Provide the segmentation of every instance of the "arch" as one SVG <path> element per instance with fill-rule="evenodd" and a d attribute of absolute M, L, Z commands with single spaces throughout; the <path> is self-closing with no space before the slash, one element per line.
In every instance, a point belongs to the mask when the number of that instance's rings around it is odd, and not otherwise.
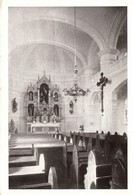
<path fill-rule="evenodd" d="M 100 94 L 98 89 L 97 91 L 95 91 L 91 94 L 90 101 L 90 105 L 94 105 L 94 101 L 96 97 L 96 95 L 99 99 L 100 102 Z"/>
<path fill-rule="evenodd" d="M 10 50 L 9 57 L 10 57 L 16 49 L 17 49 L 25 45 L 29 46 L 28 45 L 38 44 L 42 44 L 53 45 L 64 49 L 68 51 L 73 53 L 73 55 L 75 54 L 75 50 L 73 48 L 62 43 L 57 42 L 53 41 L 49 41 L 45 40 L 43 41 L 31 41 L 25 42 L 22 44 L 16 46 L 18 47 L 14 48 L 11 52 Z M 83 56 L 77 51 L 76 55 L 77 53 L 77 59 L 78 57 L 81 62 L 83 66 L 83 67 L 87 67 L 87 64 Z"/>
<path fill-rule="evenodd" d="M 117 95 L 119 90 L 126 84 L 127 84 L 127 78 L 126 78 L 124 79 L 122 80 L 124 81 L 119 81 L 121 82 L 116 85 L 118 86 L 115 86 L 114 90 L 112 92 L 112 100 L 116 100 L 117 96 L 115 95 Z"/>
<path fill-rule="evenodd" d="M 126 132 L 127 129 L 127 126 L 126 125 L 127 125 L 127 91 L 125 92 L 126 89 L 125 86 L 127 85 L 127 79 L 125 79 L 115 87 L 115 89 L 112 91 L 112 130 L 113 132 L 117 131 L 119 134 L 123 134 L 124 132 Z M 123 91 L 122 89 L 124 88 L 124 93 L 122 91 Z M 124 93 L 126 93 L 125 95 Z M 122 93 L 121 92 L 122 92 Z M 121 93 L 121 94 L 120 93 Z M 119 94 L 120 94 L 120 95 Z"/>
<path fill-rule="evenodd" d="M 94 65 L 98 66 L 97 67 L 97 72 L 101 71 L 100 70 L 100 60 L 99 55 L 97 55 L 98 56 L 99 60 L 99 64 L 95 64 L 94 63 L 94 58 L 96 57 L 95 53 L 96 55 L 96 52 L 98 53 L 97 54 L 100 52 L 97 44 L 93 41 L 92 42 L 89 49 L 87 61 L 89 67 L 93 67 L 94 69 Z M 97 49 L 99 51 L 97 52 Z"/>
<path fill-rule="evenodd" d="M 126 8 L 122 8 L 117 12 L 116 17 L 115 17 L 110 29 L 107 41 L 107 46 L 110 48 L 116 48 L 118 38 L 120 31 L 124 24 L 127 18 L 127 10 Z"/>
<path fill-rule="evenodd" d="M 91 114 L 92 118 L 93 126 L 93 131 L 101 131 L 102 120 L 101 115 L 102 117 L 101 113 L 101 109 L 100 96 L 100 91 L 98 90 L 99 91 L 94 91 L 91 96 L 90 99 L 90 106 L 92 109 L 91 108 L 92 112 Z"/>
<path fill-rule="evenodd" d="M 101 51 L 102 50 L 105 48 L 106 48 L 106 42 L 102 35 L 93 27 L 87 23 L 86 23 L 83 21 L 79 19 L 77 19 L 77 21 L 76 25 L 77 29 L 78 29 L 86 33 L 93 39 L 94 39 Z M 67 16 L 67 18 L 63 17 L 57 18 L 54 17 L 56 16 L 46 16 L 48 17 L 44 16 L 46 17 L 39 17 L 39 19 L 34 19 L 28 20 L 28 23 L 35 21 L 41 20 L 46 21 L 44 20 L 48 21 L 52 21 L 59 22 L 69 25 L 73 25 L 72 26 L 74 25 L 71 16 Z M 27 23 L 27 21 L 26 21 L 22 23 L 19 24 L 19 25 L 12 27 L 14 28 L 18 28 L 18 27 L 23 25 Z"/>

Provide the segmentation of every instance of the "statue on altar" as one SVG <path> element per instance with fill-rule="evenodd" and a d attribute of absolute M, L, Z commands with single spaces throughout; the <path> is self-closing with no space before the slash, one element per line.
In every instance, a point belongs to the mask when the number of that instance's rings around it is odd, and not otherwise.
<path fill-rule="evenodd" d="M 58 93 L 57 92 L 53 94 L 55 95 L 53 97 L 55 102 L 58 102 Z"/>
<path fill-rule="evenodd" d="M 49 88 L 47 84 L 46 83 L 42 83 L 40 87 L 40 102 L 42 103 L 43 102 L 47 104 L 48 104 L 49 100 L 48 101 L 49 93 Z"/>
<path fill-rule="evenodd" d="M 33 101 L 33 92 L 31 90 L 29 93 L 29 101 Z"/>
<path fill-rule="evenodd" d="M 43 123 L 47 123 L 48 122 L 48 118 L 47 111 L 48 113 L 47 108 L 44 107 L 42 111 L 41 118 L 41 122 Z"/>
<path fill-rule="evenodd" d="M 51 117 L 51 122 L 53 123 L 57 123 L 58 122 L 58 118 L 54 112 Z"/>
<path fill-rule="evenodd" d="M 29 104 L 28 107 L 28 114 L 30 117 L 34 116 L 34 105 L 33 104 Z"/>

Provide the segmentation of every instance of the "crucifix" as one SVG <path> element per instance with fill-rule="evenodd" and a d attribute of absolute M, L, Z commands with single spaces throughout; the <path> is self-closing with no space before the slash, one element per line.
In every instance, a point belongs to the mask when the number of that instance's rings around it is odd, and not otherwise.
<path fill-rule="evenodd" d="M 103 89 L 106 85 L 107 81 L 108 83 L 108 78 L 107 78 L 103 76 L 104 74 L 102 71 L 101 75 L 101 79 L 100 77 L 99 82 L 97 82 L 97 86 L 100 86 L 101 92 L 101 112 L 103 113 L 104 112 L 103 99 L 104 95 L 103 94 Z"/>

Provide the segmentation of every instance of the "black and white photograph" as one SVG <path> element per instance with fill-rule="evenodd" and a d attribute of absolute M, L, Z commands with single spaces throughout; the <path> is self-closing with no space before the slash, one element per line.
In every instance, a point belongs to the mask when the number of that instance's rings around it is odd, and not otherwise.
<path fill-rule="evenodd" d="M 7 9 L 8 14 L 7 19 L 8 37 L 8 54 L 7 58 L 8 64 L 7 70 L 8 84 L 8 105 L 7 160 L 7 174 L 8 188 L 9 192 L 13 190 L 24 190 L 42 190 L 45 194 L 45 190 L 77 190 L 103 190 L 128 190 L 128 176 L 129 170 L 128 163 L 128 34 L 128 7 L 123 5 L 111 6 L 56 6 L 8 6 Z"/>

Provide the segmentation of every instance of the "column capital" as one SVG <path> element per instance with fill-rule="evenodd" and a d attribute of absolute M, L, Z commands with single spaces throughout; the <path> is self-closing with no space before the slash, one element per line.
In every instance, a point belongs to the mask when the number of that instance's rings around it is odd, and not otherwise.
<path fill-rule="evenodd" d="M 112 49 L 108 48 L 104 50 L 102 50 L 97 54 L 101 57 L 104 55 L 111 54 L 118 55 L 119 53 L 120 52 L 116 49 Z"/>
<path fill-rule="evenodd" d="M 109 64 L 110 66 L 113 62 L 117 61 L 119 52 L 117 49 L 113 49 L 107 48 L 107 49 L 100 51 L 98 54 L 100 58 L 101 71 L 105 72 L 109 72 L 110 71 Z"/>

